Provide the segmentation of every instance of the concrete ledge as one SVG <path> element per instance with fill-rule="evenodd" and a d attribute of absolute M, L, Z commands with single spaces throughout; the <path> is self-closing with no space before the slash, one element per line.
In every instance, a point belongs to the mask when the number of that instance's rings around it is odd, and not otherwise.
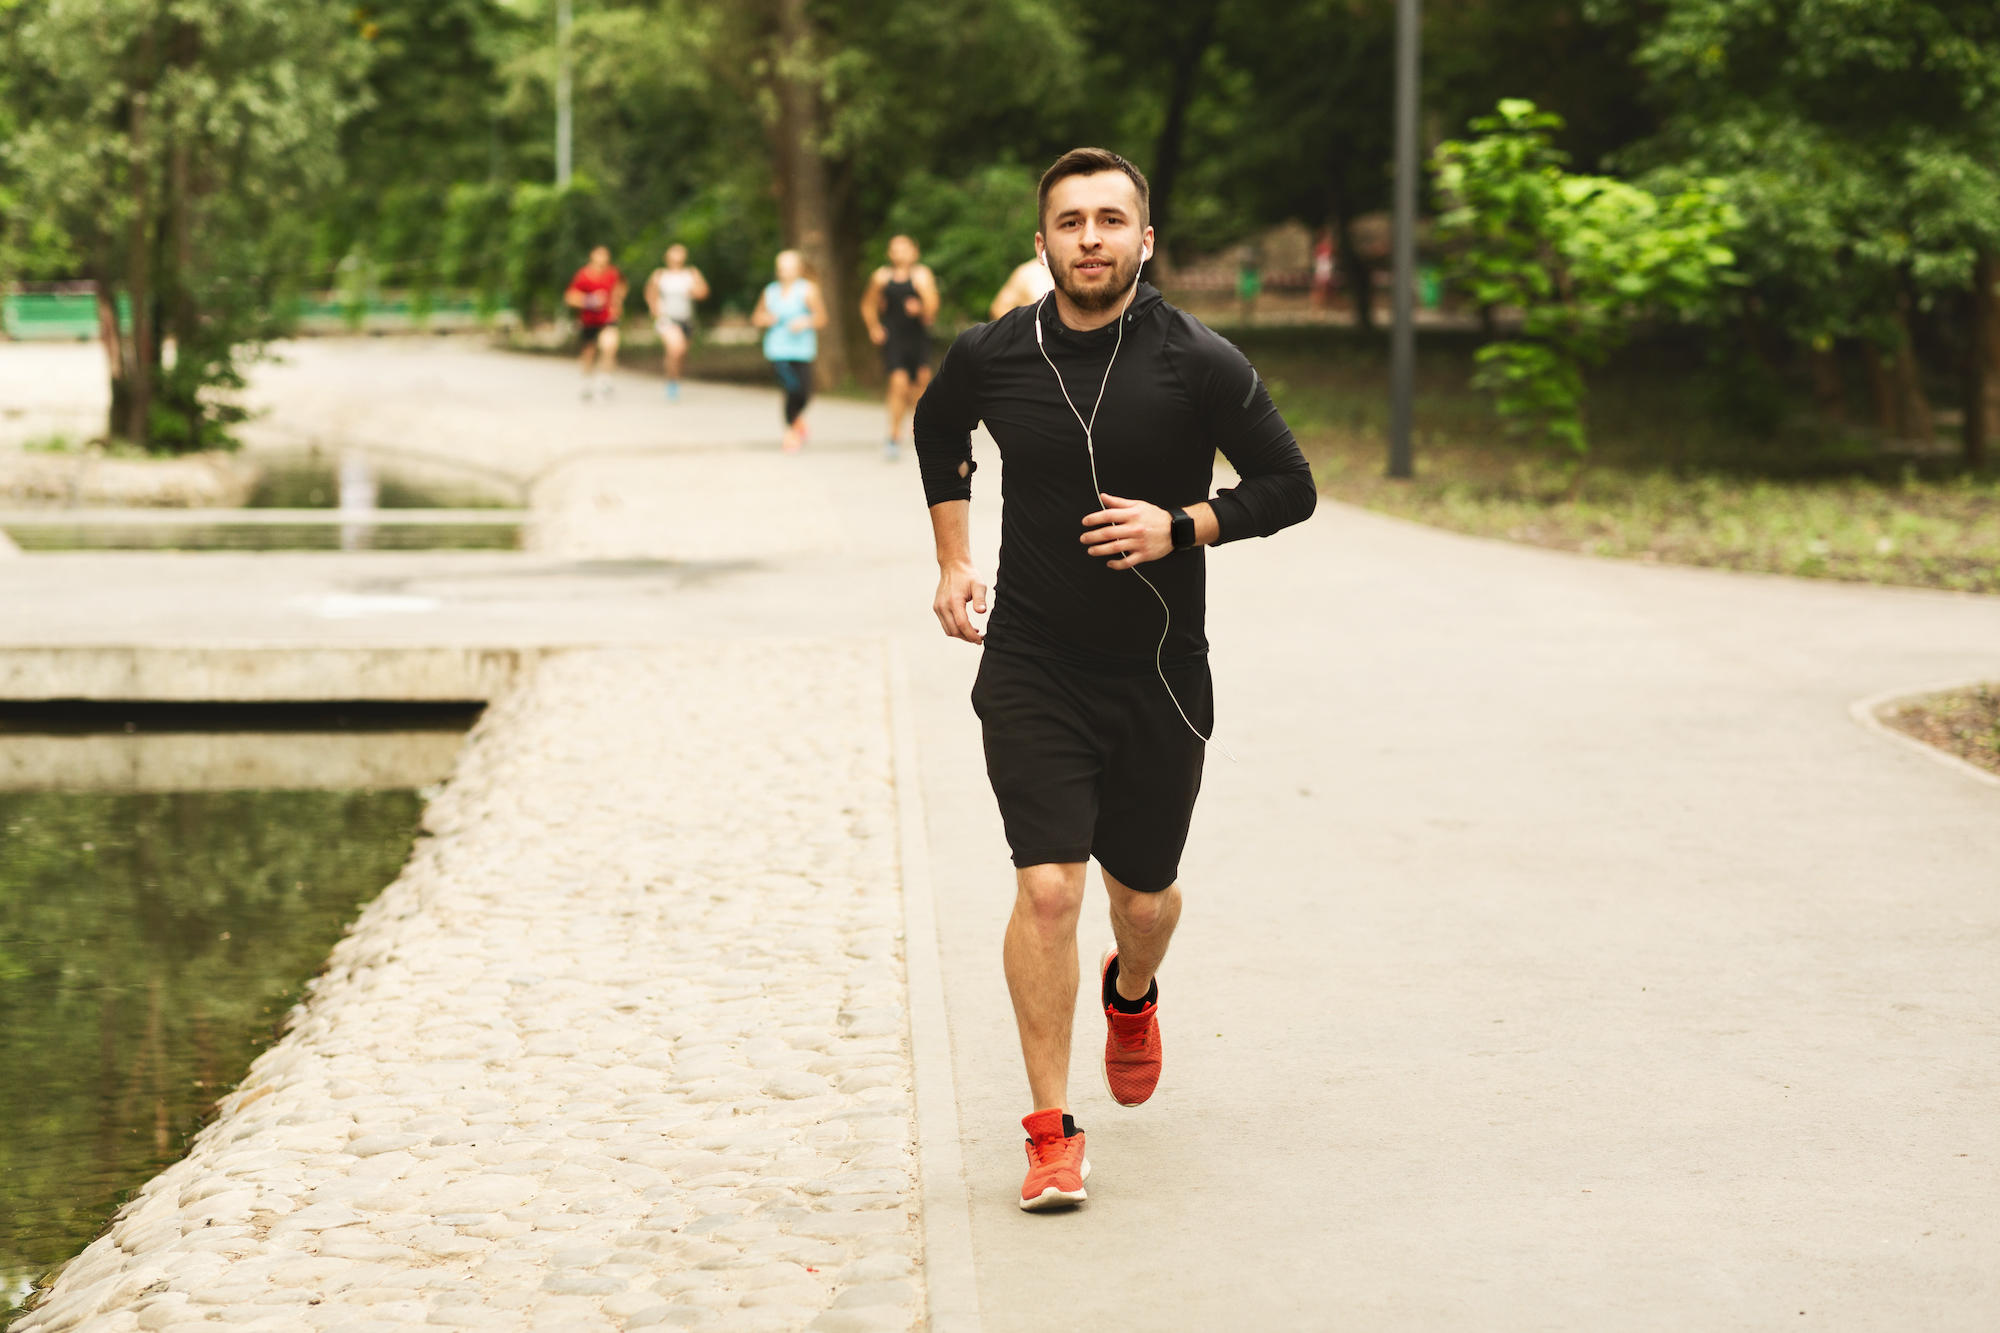
<path fill-rule="evenodd" d="M 12 701 L 62 700 L 192 702 L 386 701 L 481 701 L 495 698 L 547 651 L 489 647 L 354 647 L 245 644 L 212 646 L 84 645 L 0 649 L 0 699 Z"/>
<path fill-rule="evenodd" d="M 425 787 L 447 779 L 466 736 L 460 731 L 356 732 L 289 732 L 45 735 L 13 735 L 0 738 L 0 791 L 84 790 L 119 793 L 264 789 L 301 790 L 377 790 Z"/>

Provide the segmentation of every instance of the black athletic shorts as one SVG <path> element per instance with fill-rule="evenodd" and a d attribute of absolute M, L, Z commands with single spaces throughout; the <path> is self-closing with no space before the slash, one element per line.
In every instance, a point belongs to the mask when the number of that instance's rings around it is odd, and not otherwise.
<path fill-rule="evenodd" d="M 1016 867 L 1097 859 L 1103 869 L 1132 890 L 1163 891 L 1175 882 L 1201 780 L 1205 746 L 1184 721 L 1158 674 L 1101 675 L 1051 661 L 987 648 L 970 698 L 982 724 L 987 767 Z M 1213 693 L 1207 661 L 1166 668 L 1166 676 L 1189 719 L 1205 734 L 1213 733 Z"/>
<path fill-rule="evenodd" d="M 885 375 L 901 370 L 914 378 L 920 371 L 928 367 L 930 354 L 929 337 L 925 334 L 898 336 L 892 332 L 882 347 L 882 352 Z"/>
<path fill-rule="evenodd" d="M 608 322 L 595 324 L 584 323 L 579 325 L 580 331 L 581 346 L 588 347 L 595 346 L 598 342 L 600 336 L 605 330 L 615 328 L 614 324 Z"/>

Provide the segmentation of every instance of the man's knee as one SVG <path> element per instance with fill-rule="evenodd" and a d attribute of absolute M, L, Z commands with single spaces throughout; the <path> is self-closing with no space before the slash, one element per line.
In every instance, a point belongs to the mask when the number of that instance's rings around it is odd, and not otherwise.
<path fill-rule="evenodd" d="M 1130 889 L 1107 874 L 1106 886 L 1112 912 L 1124 923 L 1139 934 L 1146 934 L 1161 926 L 1168 918 L 1171 896 L 1176 886 L 1157 892 L 1144 892 Z"/>
<path fill-rule="evenodd" d="M 1080 864 L 1047 863 L 1020 868 L 1017 872 L 1017 909 L 1038 925 L 1054 930 L 1073 923 L 1080 913 L 1084 892 L 1083 868 Z"/>

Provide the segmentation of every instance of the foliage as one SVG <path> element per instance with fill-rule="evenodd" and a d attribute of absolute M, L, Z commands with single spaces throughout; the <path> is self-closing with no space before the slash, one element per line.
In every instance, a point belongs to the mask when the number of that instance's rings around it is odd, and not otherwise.
<path fill-rule="evenodd" d="M 1377 341 L 1254 331 L 1243 342 L 1295 430 L 1324 492 L 1341 500 L 1458 531 L 1593 555 L 1833 579 L 2000 593 L 2000 481 L 1883 465 L 1873 451 L 1857 454 L 1839 439 L 1785 442 L 1790 459 L 1813 458 L 1812 473 L 1774 477 L 1734 463 L 1760 442 L 1739 437 L 1703 438 L 1722 429 L 1681 386 L 1686 354 L 1669 342 L 1649 338 L 1592 375 L 1604 406 L 1593 426 L 1593 466 L 1581 473 L 1544 449 L 1491 435 L 1484 406 L 1464 382 L 1472 348 L 1429 345 L 1418 363 L 1417 478 L 1400 482 L 1383 476 L 1388 407 L 1380 390 L 1387 354 Z M 1696 446 L 1672 471 L 1661 465 L 1672 446 Z"/>
<path fill-rule="evenodd" d="M 923 174 L 912 176 L 892 207 L 869 253 L 882 256 L 889 236 L 902 233 L 921 239 L 923 259 L 938 278 L 945 324 L 982 321 L 993 296 L 1018 264 L 1033 255 L 1028 241 L 1037 229 L 1035 210 L 1037 174 L 1029 167 L 994 163 L 961 180 L 949 181 Z"/>
<path fill-rule="evenodd" d="M 11 33 L 7 92 L 18 127 L 3 151 L 15 207 L 7 220 L 13 240 L 56 234 L 65 237 L 80 270 L 108 293 L 132 296 L 134 332 L 114 349 L 113 434 L 172 450 L 224 442 L 241 350 L 272 334 L 311 237 L 305 217 L 339 173 L 336 132 L 351 103 L 354 36 L 337 6 L 276 0 L 53 0 L 24 17 Z M 176 351 L 170 364 L 162 354 L 169 337 Z"/>
<path fill-rule="evenodd" d="M 510 200 L 504 256 L 506 283 L 514 308 L 529 320 L 553 306 L 592 246 L 613 244 L 616 230 L 611 210 L 595 181 L 589 175 L 577 174 L 566 188 L 523 181 L 514 187 Z"/>
<path fill-rule="evenodd" d="M 1440 238 L 1452 247 L 1453 274 L 1470 298 L 1482 306 L 1518 309 L 1521 331 L 1480 350 L 1477 383 L 1494 394 L 1497 409 L 1511 430 L 1535 436 L 1581 456 L 1586 450 L 1583 368 L 1598 364 L 1645 320 L 1703 318 L 1735 257 L 1724 243 L 1737 222 L 1733 209 L 1704 184 L 1692 181 L 1664 198 L 1611 178 L 1568 174 L 1549 137 L 1562 121 L 1523 100 L 1502 100 L 1496 115 L 1473 121 L 1476 140 L 1446 142 L 1438 151 L 1438 186 L 1449 206 L 1439 219 Z"/>
<path fill-rule="evenodd" d="M 1628 149 L 1621 160 L 1652 168 L 1652 180 L 1671 185 L 1693 177 L 1716 178 L 1743 218 L 1742 260 L 1768 315 L 1805 343 L 1858 335 L 1889 347 L 1902 337 L 1895 314 L 1906 280 L 1926 298 L 1968 286 L 1975 250 L 2000 244 L 2000 12 L 1984 0 L 1875 0 L 1867 5 L 1814 0 L 1670 0 L 1634 58 L 1668 112 L 1660 135 Z"/>

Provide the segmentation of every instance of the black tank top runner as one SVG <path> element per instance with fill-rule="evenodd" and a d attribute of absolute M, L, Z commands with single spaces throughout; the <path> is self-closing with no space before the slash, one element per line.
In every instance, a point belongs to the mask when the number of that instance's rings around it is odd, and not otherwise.
<path fill-rule="evenodd" d="M 882 291 L 884 327 L 890 339 L 897 340 L 924 336 L 927 330 L 920 316 L 913 316 L 908 313 L 906 303 L 913 298 L 920 298 L 913 281 L 909 279 L 898 280 L 892 279 L 885 283 Z"/>

